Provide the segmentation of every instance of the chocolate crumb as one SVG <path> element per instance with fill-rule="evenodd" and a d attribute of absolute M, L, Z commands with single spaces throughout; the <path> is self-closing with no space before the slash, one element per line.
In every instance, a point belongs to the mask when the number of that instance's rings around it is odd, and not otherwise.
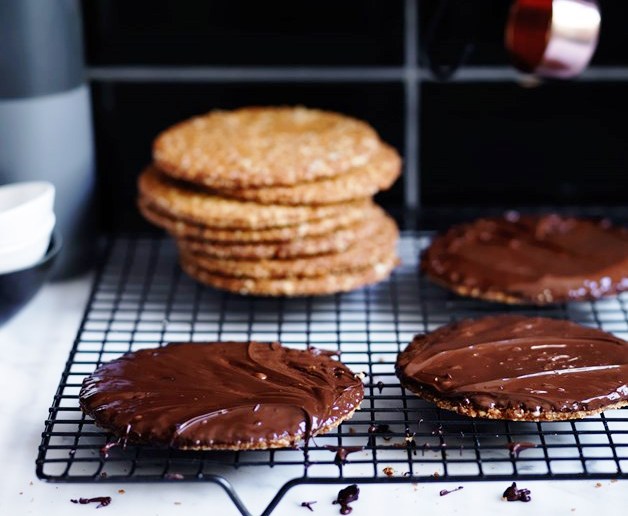
<path fill-rule="evenodd" d="M 595 485 L 596 488 L 598 488 L 602 487 L 602 484 L 599 482 L 598 481 Z"/>
<path fill-rule="evenodd" d="M 98 503 L 95 509 L 108 506 L 112 501 L 111 497 L 106 496 L 104 497 L 85 498 L 73 499 L 69 500 L 75 504 L 84 504 L 82 505 L 93 503 Z"/>
<path fill-rule="evenodd" d="M 463 486 L 459 486 L 459 487 L 449 490 L 445 489 L 441 490 L 439 493 L 440 496 L 444 496 L 449 494 L 463 489 Z"/>
<path fill-rule="evenodd" d="M 433 477 L 436 479 L 440 477 L 440 473 L 437 471 L 436 471 L 433 473 Z"/>
<path fill-rule="evenodd" d="M 337 496 L 337 499 L 332 502 L 332 504 L 340 504 L 340 514 L 345 515 L 352 513 L 352 508 L 349 504 L 358 500 L 359 494 L 359 489 L 356 483 L 340 490 Z"/>
<path fill-rule="evenodd" d="M 502 496 L 502 498 L 510 502 L 515 501 L 529 502 L 531 499 L 531 494 L 530 490 L 524 488 L 518 489 L 515 482 L 513 482 L 512 485 L 505 490 Z"/>
<path fill-rule="evenodd" d="M 394 476 L 395 471 L 394 470 L 392 467 L 389 466 L 384 468 L 383 469 L 384 474 L 388 477 L 390 477 Z"/>
<path fill-rule="evenodd" d="M 371 424 L 368 429 L 368 434 L 381 434 L 384 440 L 388 441 L 393 437 L 389 434 L 393 434 L 388 424 Z M 375 445 L 375 435 L 369 435 L 369 445 Z"/>
<path fill-rule="evenodd" d="M 508 442 L 505 446 L 509 451 L 512 458 L 518 458 L 519 454 L 526 449 L 535 448 L 536 444 L 532 442 L 524 441 L 522 442 Z"/>
<path fill-rule="evenodd" d="M 365 450 L 363 446 L 354 446 L 338 447 L 330 445 L 327 445 L 323 447 L 330 451 L 335 451 L 336 453 L 334 461 L 337 465 L 342 465 L 346 464 L 347 460 L 347 456 L 351 453 Z"/>
<path fill-rule="evenodd" d="M 107 478 L 108 475 L 107 472 L 101 472 L 100 475 L 101 478 Z"/>
<path fill-rule="evenodd" d="M 118 492 L 120 494 L 125 494 L 126 491 L 123 489 L 118 489 L 117 493 Z"/>
<path fill-rule="evenodd" d="M 384 383 L 382 381 L 378 381 L 376 385 L 377 388 L 380 394 L 381 394 L 384 387 Z"/>
<path fill-rule="evenodd" d="M 353 427 L 349 427 L 348 431 L 349 431 L 350 434 L 354 434 L 356 433 L 356 429 Z"/>
<path fill-rule="evenodd" d="M 314 512 L 314 509 L 310 506 L 316 503 L 318 502 L 316 501 L 303 501 L 300 506 L 303 507 L 307 508 L 309 511 Z"/>

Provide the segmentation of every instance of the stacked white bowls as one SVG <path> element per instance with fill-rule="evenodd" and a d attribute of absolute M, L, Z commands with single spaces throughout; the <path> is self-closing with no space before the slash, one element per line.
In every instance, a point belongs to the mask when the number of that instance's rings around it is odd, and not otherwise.
<path fill-rule="evenodd" d="M 29 268 L 37 263 L 46 254 L 55 224 L 55 216 L 53 210 L 55 191 L 54 187 L 51 183 L 43 181 L 14 183 L 0 187 L 0 274 L 8 273 Z"/>

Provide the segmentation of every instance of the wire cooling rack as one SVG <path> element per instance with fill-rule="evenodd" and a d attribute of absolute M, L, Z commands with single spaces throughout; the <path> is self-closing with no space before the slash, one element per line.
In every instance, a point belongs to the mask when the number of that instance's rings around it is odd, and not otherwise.
<path fill-rule="evenodd" d="M 38 477 L 58 482 L 213 481 L 224 488 L 242 514 L 249 514 L 230 480 L 245 471 L 274 475 L 287 480 L 262 514 L 269 514 L 292 486 L 304 483 L 347 483 L 604 478 L 627 478 L 628 466 L 628 410 L 616 410 L 575 422 L 535 423 L 473 420 L 437 409 L 401 388 L 394 373 L 395 358 L 416 333 L 429 331 L 456 319 L 505 312 L 565 318 L 628 338 L 628 295 L 601 301 L 566 304 L 548 308 L 509 307 L 456 297 L 418 275 L 418 255 L 429 240 L 429 233 L 405 233 L 399 245 L 403 263 L 386 282 L 351 293 L 317 298 L 289 299 L 247 298 L 224 293 L 198 285 L 182 273 L 176 262 L 176 250 L 170 239 L 123 237 L 113 239 L 106 259 L 98 275 L 75 342 L 50 409 L 37 460 Z M 101 364 L 132 350 L 189 340 L 198 341 L 241 340 L 278 341 L 299 349 L 311 345 L 340 352 L 342 360 L 355 371 L 365 372 L 365 400 L 356 415 L 332 433 L 311 440 L 308 451 L 288 449 L 272 451 L 222 452 L 184 452 L 140 446 L 112 447 L 105 456 L 101 448 L 114 438 L 96 427 L 78 408 L 78 394 L 83 378 Z M 335 454 L 333 447 L 365 447 L 348 455 L 344 464 Z M 510 450 L 519 442 L 535 443 L 517 456 Z M 373 425 L 381 425 L 375 434 Z"/>

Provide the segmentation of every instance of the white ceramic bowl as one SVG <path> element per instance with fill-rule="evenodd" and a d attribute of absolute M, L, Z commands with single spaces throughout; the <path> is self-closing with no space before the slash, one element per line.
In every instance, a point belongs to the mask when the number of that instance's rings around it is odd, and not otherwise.
<path fill-rule="evenodd" d="M 55 223 L 55 217 L 53 213 L 49 213 L 47 220 L 43 224 L 39 224 L 39 228 L 35 231 L 29 233 L 29 237 L 15 244 L 8 245 L 0 243 L 0 274 L 18 271 L 29 268 L 38 262 L 45 254 L 49 246 L 51 236 Z"/>
<path fill-rule="evenodd" d="M 34 181 L 9 184 L 0 187 L 0 251 L 5 248 L 35 241 L 37 235 L 41 235 L 50 224 L 51 216 L 54 217 L 53 212 L 55 189 L 51 183 L 43 181 Z"/>

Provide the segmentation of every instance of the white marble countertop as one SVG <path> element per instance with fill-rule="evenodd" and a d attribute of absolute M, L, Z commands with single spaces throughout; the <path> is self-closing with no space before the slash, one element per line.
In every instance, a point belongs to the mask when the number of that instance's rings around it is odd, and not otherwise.
<path fill-rule="evenodd" d="M 45 514 L 49 516 L 93 513 L 94 505 L 73 505 L 69 499 L 81 497 L 112 496 L 111 506 L 99 509 L 103 514 L 134 515 L 206 514 L 221 515 L 237 514 L 226 494 L 214 484 L 53 484 L 38 480 L 35 474 L 35 459 L 44 421 L 79 324 L 89 290 L 90 277 L 46 286 L 26 308 L 0 330 L 0 466 L 0 515 Z M 438 483 L 427 484 L 361 485 L 360 500 L 353 505 L 355 516 L 385 513 L 435 515 L 463 514 L 469 516 L 492 514 L 544 514 L 561 515 L 586 514 L 625 515 L 628 507 L 628 481 L 532 481 L 519 483 L 532 491 L 532 500 L 529 504 L 503 502 L 500 495 L 507 486 L 506 482 L 467 482 L 461 491 L 440 498 L 439 491 L 455 485 Z M 313 515 L 337 515 L 339 506 L 331 504 L 340 486 L 299 486 L 289 491 L 273 514 L 282 515 L 311 514 L 299 504 L 306 500 L 316 500 Z M 271 470 L 251 478 L 235 473 L 232 479 L 241 497 L 254 514 L 259 514 L 284 482 L 279 472 Z"/>

